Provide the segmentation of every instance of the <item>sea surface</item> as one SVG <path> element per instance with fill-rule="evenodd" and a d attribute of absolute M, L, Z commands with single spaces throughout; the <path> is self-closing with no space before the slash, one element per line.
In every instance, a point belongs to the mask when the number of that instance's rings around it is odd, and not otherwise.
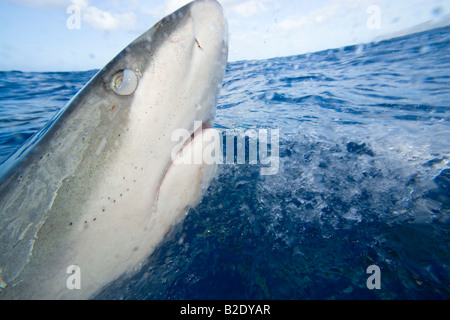
<path fill-rule="evenodd" d="M 279 129 L 279 169 L 271 175 L 261 175 L 262 164 L 223 164 L 199 206 L 191 210 L 184 222 L 176 226 L 136 275 L 123 277 L 110 285 L 98 295 L 97 299 L 450 299 L 450 26 L 390 40 L 329 50 L 303 55 L 255 61 L 230 62 L 228 66 L 218 106 L 215 128 L 224 132 L 238 128 L 242 130 Z M 32 73 L 14 71 L 0 72 L 0 163 L 4 160 L 52 117 L 97 71 Z M 373 275 L 366 270 L 373 265 L 379 267 L 380 289 L 370 289 L 366 282 Z"/>

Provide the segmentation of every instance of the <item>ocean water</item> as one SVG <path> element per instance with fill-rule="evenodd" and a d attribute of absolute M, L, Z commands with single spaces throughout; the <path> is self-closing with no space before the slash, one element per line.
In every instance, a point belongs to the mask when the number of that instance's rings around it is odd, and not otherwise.
<path fill-rule="evenodd" d="M 215 127 L 224 132 L 229 129 L 279 129 L 280 163 L 275 175 L 261 175 L 261 164 L 220 164 L 217 175 L 199 206 L 191 210 L 183 223 L 175 226 L 165 240 L 133 276 L 123 276 L 103 290 L 96 298 L 101 299 L 450 299 L 450 26 L 377 43 L 353 46 L 303 55 L 266 60 L 229 63 L 219 101 Z M 94 75 L 95 71 L 61 73 L 0 72 L 0 163 L 43 125 Z M 367 268 L 374 264 L 380 268 L 380 289 L 369 289 Z"/>

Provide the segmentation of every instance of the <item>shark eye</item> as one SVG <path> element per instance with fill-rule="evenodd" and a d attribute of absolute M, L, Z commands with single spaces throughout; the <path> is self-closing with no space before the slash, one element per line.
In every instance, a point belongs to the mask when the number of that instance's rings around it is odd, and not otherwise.
<path fill-rule="evenodd" d="M 135 92 L 138 84 L 138 79 L 134 71 L 127 69 L 123 69 L 115 74 L 112 78 L 110 85 L 113 91 L 119 95 L 125 96 L 130 95 Z"/>

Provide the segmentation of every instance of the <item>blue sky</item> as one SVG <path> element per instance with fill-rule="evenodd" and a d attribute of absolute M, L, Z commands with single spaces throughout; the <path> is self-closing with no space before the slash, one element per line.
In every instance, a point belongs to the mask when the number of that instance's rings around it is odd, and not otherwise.
<path fill-rule="evenodd" d="M 101 68 L 129 43 L 166 15 L 189 1 L 184 0 L 13 0 L 0 0 L 0 70 L 45 71 L 70 71 L 96 69 Z M 448 18 L 450 13 L 450 4 L 447 0 L 248 0 L 222 0 L 221 3 L 224 8 L 229 21 L 230 43 L 229 61 L 260 59 L 300 54 L 361 43 L 366 43 L 382 35 L 397 32 L 427 21 L 438 22 Z M 78 8 L 80 20 L 78 25 L 74 24 L 74 12 L 69 8 Z"/>

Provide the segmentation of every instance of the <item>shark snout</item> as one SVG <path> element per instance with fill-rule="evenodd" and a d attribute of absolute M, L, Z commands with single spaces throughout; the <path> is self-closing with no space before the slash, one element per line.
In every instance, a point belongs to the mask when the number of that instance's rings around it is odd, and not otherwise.
<path fill-rule="evenodd" d="M 215 0 L 198 0 L 194 2 L 193 1 L 190 12 L 193 25 L 195 46 L 207 52 L 215 52 L 224 48 L 223 43 L 228 43 L 228 29 L 226 17 L 222 6 Z"/>

